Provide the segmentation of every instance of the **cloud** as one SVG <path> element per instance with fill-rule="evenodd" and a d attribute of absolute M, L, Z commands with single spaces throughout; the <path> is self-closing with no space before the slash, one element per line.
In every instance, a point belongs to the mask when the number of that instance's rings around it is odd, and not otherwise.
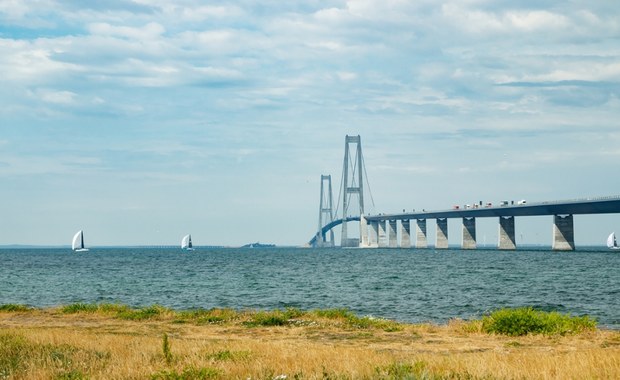
<path fill-rule="evenodd" d="M 582 182 L 561 187 L 563 191 L 588 192 L 588 187 L 615 189 L 618 185 L 597 182 L 601 172 L 609 169 L 616 153 L 620 71 L 617 41 L 620 30 L 615 4 L 602 2 L 583 4 L 556 1 L 494 2 L 471 0 L 443 3 L 434 1 L 374 0 L 285 2 L 272 0 L 257 3 L 240 0 L 207 4 L 197 0 L 170 1 L 151 0 L 91 2 L 43 0 L 31 3 L 8 0 L 0 3 L 0 131 L 3 138 L 0 175 L 7 182 L 24 181 L 54 188 L 61 194 L 71 190 L 60 185 L 76 172 L 88 177 L 96 188 L 131 177 L 133 194 L 145 194 L 157 187 L 166 189 L 141 204 L 143 210 L 160 210 L 160 203 L 202 202 L 202 190 L 221 196 L 217 206 L 251 204 L 254 215 L 247 215 L 248 220 L 269 214 L 259 205 L 281 203 L 282 212 L 304 215 L 300 223 L 315 224 L 308 179 L 329 172 L 337 179 L 342 163 L 342 139 L 345 134 L 362 135 L 370 175 L 392 203 L 407 198 L 412 187 L 420 199 L 434 199 L 453 190 L 429 191 L 420 182 L 433 189 L 458 178 L 462 198 L 476 198 L 475 191 L 502 193 L 513 187 L 542 190 L 566 179 L 571 167 L 585 168 Z M 256 201 L 256 193 L 269 197 L 276 180 L 279 192 L 296 196 Z M 200 190 L 184 193 L 175 183 L 191 183 Z M 84 192 L 84 203 L 97 202 Z M 225 213 L 236 218 L 234 206 Z"/>
<path fill-rule="evenodd" d="M 69 105 L 74 103 L 76 98 L 77 94 L 69 91 L 58 91 L 46 89 L 39 89 L 33 95 L 45 102 L 56 104 L 65 105 Z"/>
<path fill-rule="evenodd" d="M 88 29 L 91 35 L 107 36 L 111 36 L 125 38 L 132 40 L 151 40 L 159 37 L 165 32 L 165 28 L 158 23 L 151 22 L 141 27 L 115 26 L 105 23 L 95 23 L 88 25 Z"/>

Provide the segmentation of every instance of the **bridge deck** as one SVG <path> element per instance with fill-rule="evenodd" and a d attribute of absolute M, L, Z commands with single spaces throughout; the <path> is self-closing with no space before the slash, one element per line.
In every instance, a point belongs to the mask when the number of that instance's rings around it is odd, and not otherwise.
<path fill-rule="evenodd" d="M 402 220 L 413 219 L 457 218 L 468 217 L 493 217 L 559 215 L 620 213 L 620 196 L 596 198 L 589 199 L 568 201 L 558 201 L 534 203 L 521 205 L 513 205 L 472 208 L 466 209 L 457 209 L 391 214 L 385 214 L 368 216 L 365 218 L 369 221 Z"/>

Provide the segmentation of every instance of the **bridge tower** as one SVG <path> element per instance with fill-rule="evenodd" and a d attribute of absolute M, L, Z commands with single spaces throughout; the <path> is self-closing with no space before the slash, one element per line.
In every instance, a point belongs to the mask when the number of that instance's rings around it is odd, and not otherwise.
<path fill-rule="evenodd" d="M 322 228 L 327 224 L 333 222 L 334 217 L 333 214 L 333 203 L 332 188 L 331 175 L 321 175 L 320 203 L 318 229 L 316 243 L 316 247 L 334 247 L 335 243 L 334 237 L 334 233 L 332 229 L 329 230 L 329 238 L 322 233 Z M 328 186 L 325 186 L 326 182 Z"/>
<path fill-rule="evenodd" d="M 350 215 L 359 213 L 361 218 L 364 214 L 363 181 L 363 167 L 361 141 L 361 135 L 353 136 L 346 135 L 345 142 L 345 150 L 343 172 L 343 183 L 342 187 L 343 193 L 342 214 L 344 219 Z M 348 239 L 347 223 L 342 223 L 341 242 L 341 247 L 357 247 L 362 237 L 353 239 Z M 349 148 L 351 144 L 355 144 L 355 157 L 352 156 Z M 355 199 L 352 197 L 357 197 L 357 203 L 359 210 L 355 210 Z"/>

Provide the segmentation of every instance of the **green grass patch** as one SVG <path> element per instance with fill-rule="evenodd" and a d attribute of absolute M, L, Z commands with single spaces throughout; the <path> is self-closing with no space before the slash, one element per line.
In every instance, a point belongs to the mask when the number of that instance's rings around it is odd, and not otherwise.
<path fill-rule="evenodd" d="M 210 353 L 206 355 L 206 359 L 214 361 L 230 361 L 234 362 L 247 359 L 250 357 L 251 351 L 239 351 L 221 350 L 216 352 Z"/>
<path fill-rule="evenodd" d="M 324 318 L 341 321 L 350 328 L 359 328 L 363 329 L 374 328 L 381 329 L 388 332 L 401 331 L 403 328 L 402 324 L 381 318 L 377 318 L 370 316 L 359 317 L 349 310 L 344 308 L 340 308 L 336 309 L 321 309 L 313 310 L 310 314 L 320 318 Z"/>
<path fill-rule="evenodd" d="M 120 311 L 115 315 L 121 319 L 139 321 L 144 320 L 155 319 L 164 316 L 165 314 L 169 314 L 173 315 L 175 313 L 171 309 L 158 305 L 154 305 L 142 308 L 134 309 L 127 308 L 126 310 Z"/>
<path fill-rule="evenodd" d="M 231 322 L 237 320 L 241 317 L 239 312 L 233 309 L 227 308 L 219 309 L 221 308 L 208 309 L 210 310 L 199 309 L 183 311 L 178 312 L 177 315 L 178 321 L 182 321 L 186 322 L 190 321 L 199 324 L 221 324 Z"/>
<path fill-rule="evenodd" d="M 563 314 L 556 312 L 547 312 L 535 310 L 530 307 L 509 309 L 501 309 L 493 312 L 489 315 L 482 318 L 482 332 L 512 336 L 521 336 L 529 334 L 560 335 L 575 334 L 596 329 L 597 322 L 588 316 L 574 317 L 569 314 Z"/>
<path fill-rule="evenodd" d="M 385 366 L 375 368 L 375 378 L 380 379 L 426 379 L 434 379 L 439 378 L 428 373 L 426 363 L 422 361 L 418 361 L 411 363 L 395 362 Z"/>
<path fill-rule="evenodd" d="M 173 370 L 163 370 L 151 375 L 151 380 L 203 380 L 217 378 L 221 377 L 220 371 L 214 368 L 204 367 L 199 368 L 191 366 L 185 368 L 180 372 Z"/>
<path fill-rule="evenodd" d="M 100 304 L 94 303 L 74 303 L 62 307 L 61 312 L 66 314 L 83 313 L 94 313 L 113 314 L 117 314 L 125 313 L 131 311 L 130 307 L 126 305 L 120 304 L 104 303 Z"/>
<path fill-rule="evenodd" d="M 251 327 L 264 326 L 284 326 L 289 324 L 292 319 L 301 317 L 305 313 L 295 308 L 288 308 L 284 310 L 277 309 L 272 311 L 260 311 L 250 314 L 250 319 L 244 322 L 244 325 Z"/>
<path fill-rule="evenodd" d="M 335 319 L 341 319 L 346 320 L 350 318 L 356 316 L 352 312 L 345 308 L 339 308 L 335 309 L 317 309 L 312 311 L 311 313 L 320 318 Z"/>
<path fill-rule="evenodd" d="M 98 304 L 82 303 L 74 303 L 62 307 L 61 312 L 66 314 L 81 313 L 94 313 L 98 311 Z"/>
<path fill-rule="evenodd" d="M 20 304 L 3 304 L 1 305 L 0 306 L 0 312 L 21 312 L 30 311 L 34 309 L 26 305 Z"/>
<path fill-rule="evenodd" d="M 9 334 L 0 334 L 0 379 L 11 378 L 23 378 L 29 368 L 38 368 L 47 369 L 54 374 L 53 378 L 64 379 L 78 379 L 87 378 L 84 374 L 93 369 L 102 368 L 110 358 L 110 354 L 105 352 L 86 350 L 65 344 L 58 345 L 33 343 L 22 336 L 8 333 Z"/>
<path fill-rule="evenodd" d="M 171 347 L 168 336 L 165 332 L 162 338 L 162 352 L 165 360 L 168 365 L 170 365 L 171 364 L 173 360 L 173 356 L 171 351 Z"/>

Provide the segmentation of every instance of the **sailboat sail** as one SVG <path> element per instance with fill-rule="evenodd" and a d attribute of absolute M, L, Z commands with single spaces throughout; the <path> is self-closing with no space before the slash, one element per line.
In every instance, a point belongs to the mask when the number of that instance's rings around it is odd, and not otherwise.
<path fill-rule="evenodd" d="M 75 251 L 86 251 L 89 250 L 85 248 L 84 241 L 84 235 L 82 230 L 79 230 L 74 236 L 72 242 L 72 250 Z"/>
<path fill-rule="evenodd" d="M 618 248 L 618 246 L 614 232 L 612 232 L 609 236 L 607 240 L 607 244 L 608 248 Z"/>
<path fill-rule="evenodd" d="M 184 249 L 189 250 L 193 249 L 192 241 L 191 239 L 191 235 L 189 234 L 185 236 L 184 236 L 181 243 L 181 248 Z"/>

